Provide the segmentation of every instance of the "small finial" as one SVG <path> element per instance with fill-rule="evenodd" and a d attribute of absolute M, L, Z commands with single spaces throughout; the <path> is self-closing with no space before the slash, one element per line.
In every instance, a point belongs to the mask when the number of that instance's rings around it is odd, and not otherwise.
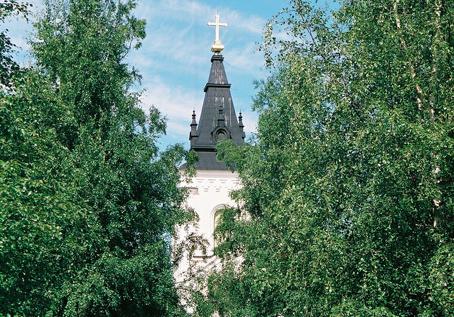
<path fill-rule="evenodd" d="M 197 128 L 196 115 L 195 110 L 193 110 L 192 117 L 192 121 L 190 125 L 191 129 L 191 131 L 189 135 L 189 140 L 191 140 L 191 145 L 192 143 L 194 138 L 197 138 L 198 134 L 197 133 Z"/>
<path fill-rule="evenodd" d="M 209 27 L 210 26 L 215 26 L 215 40 L 211 48 L 212 52 L 219 54 L 224 48 L 224 47 L 220 39 L 220 27 L 222 26 L 226 27 L 229 25 L 226 23 L 221 23 L 219 14 L 215 13 L 215 22 L 208 22 Z"/>
<path fill-rule="evenodd" d="M 195 126 L 193 125 L 197 126 L 196 117 L 195 109 L 194 111 L 193 109 L 192 118 L 191 126 Z"/>
<path fill-rule="evenodd" d="M 243 120 L 242 122 L 243 117 L 241 112 L 240 111 L 238 119 L 239 121 L 239 127 L 242 133 L 242 137 L 243 139 L 245 138 L 244 127 Z"/>

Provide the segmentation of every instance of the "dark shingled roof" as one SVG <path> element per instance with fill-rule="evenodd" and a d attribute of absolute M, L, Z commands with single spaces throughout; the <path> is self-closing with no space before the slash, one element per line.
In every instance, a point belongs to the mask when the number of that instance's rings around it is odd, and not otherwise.
<path fill-rule="evenodd" d="M 193 114 L 193 120 L 191 124 L 191 130 L 189 138 L 191 142 L 191 149 L 197 152 L 199 159 L 197 165 L 197 169 L 210 170 L 223 170 L 227 169 L 224 163 L 217 160 L 215 150 L 217 140 L 226 139 L 232 139 L 234 143 L 239 145 L 244 143 L 244 135 L 242 121 L 239 124 L 235 111 L 230 91 L 230 85 L 228 82 L 223 63 L 223 56 L 219 54 L 214 54 L 211 59 L 212 64 L 208 81 L 204 88 L 205 96 L 199 122 L 197 125 L 195 119 L 195 114 Z"/>

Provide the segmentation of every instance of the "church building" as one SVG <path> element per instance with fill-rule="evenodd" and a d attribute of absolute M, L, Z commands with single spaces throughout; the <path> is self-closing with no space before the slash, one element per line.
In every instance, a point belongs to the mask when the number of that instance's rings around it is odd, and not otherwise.
<path fill-rule="evenodd" d="M 180 259 L 174 273 L 175 280 L 177 285 L 184 286 L 189 290 L 194 289 L 197 282 L 207 277 L 209 272 L 220 269 L 220 261 L 214 254 L 215 241 L 214 232 L 221 210 L 227 206 L 235 207 L 236 203 L 230 198 L 230 192 L 240 187 L 238 175 L 227 168 L 224 162 L 219 161 L 216 157 L 216 145 L 219 141 L 229 139 L 238 145 L 243 144 L 245 136 L 241 112 L 237 118 L 230 90 L 231 84 L 228 82 L 223 62 L 224 58 L 221 53 L 224 48 L 219 37 L 219 27 L 228 25 L 219 21 L 219 15 L 215 15 L 216 21 L 207 25 L 215 26 L 216 34 L 215 40 L 212 46 L 211 68 L 208 80 L 204 88 L 205 95 L 199 121 L 193 110 L 189 133 L 190 147 L 197 154 L 196 173 L 189 181 L 182 181 L 181 186 L 189 189 L 189 195 L 186 201 L 186 208 L 192 209 L 197 216 L 195 222 L 177 228 L 174 244 L 174 253 L 177 252 Z M 178 249 L 179 245 L 198 241 L 203 243 L 204 247 L 197 246 L 192 249 Z M 179 294 L 185 304 L 185 294 Z"/>

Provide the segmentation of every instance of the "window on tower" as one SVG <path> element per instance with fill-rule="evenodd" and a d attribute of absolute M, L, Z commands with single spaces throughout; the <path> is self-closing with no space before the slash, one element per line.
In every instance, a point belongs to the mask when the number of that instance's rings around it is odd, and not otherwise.
<path fill-rule="evenodd" d="M 224 140 L 226 140 L 228 137 L 227 132 L 224 130 L 219 130 L 216 135 L 216 141 L 218 142 Z"/>
<path fill-rule="evenodd" d="M 225 208 L 228 208 L 228 206 L 224 204 L 221 205 L 218 205 L 215 209 L 213 220 L 214 220 L 214 227 L 213 225 L 214 231 L 213 230 L 214 238 L 214 247 L 216 247 L 222 240 L 218 238 L 216 238 L 216 233 L 215 235 L 216 229 L 220 224 L 222 220 L 222 218 L 223 212 Z"/>

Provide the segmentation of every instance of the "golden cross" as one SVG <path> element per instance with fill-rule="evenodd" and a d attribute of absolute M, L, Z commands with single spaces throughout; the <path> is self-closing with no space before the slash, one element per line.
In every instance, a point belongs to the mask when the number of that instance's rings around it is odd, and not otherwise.
<path fill-rule="evenodd" d="M 208 22 L 208 25 L 211 26 L 215 26 L 215 40 L 212 46 L 211 50 L 216 53 L 220 53 L 224 48 L 224 47 L 220 39 L 220 27 L 222 26 L 226 27 L 229 25 L 226 23 L 221 23 L 220 21 L 220 17 L 217 13 L 215 16 L 215 22 Z"/>

